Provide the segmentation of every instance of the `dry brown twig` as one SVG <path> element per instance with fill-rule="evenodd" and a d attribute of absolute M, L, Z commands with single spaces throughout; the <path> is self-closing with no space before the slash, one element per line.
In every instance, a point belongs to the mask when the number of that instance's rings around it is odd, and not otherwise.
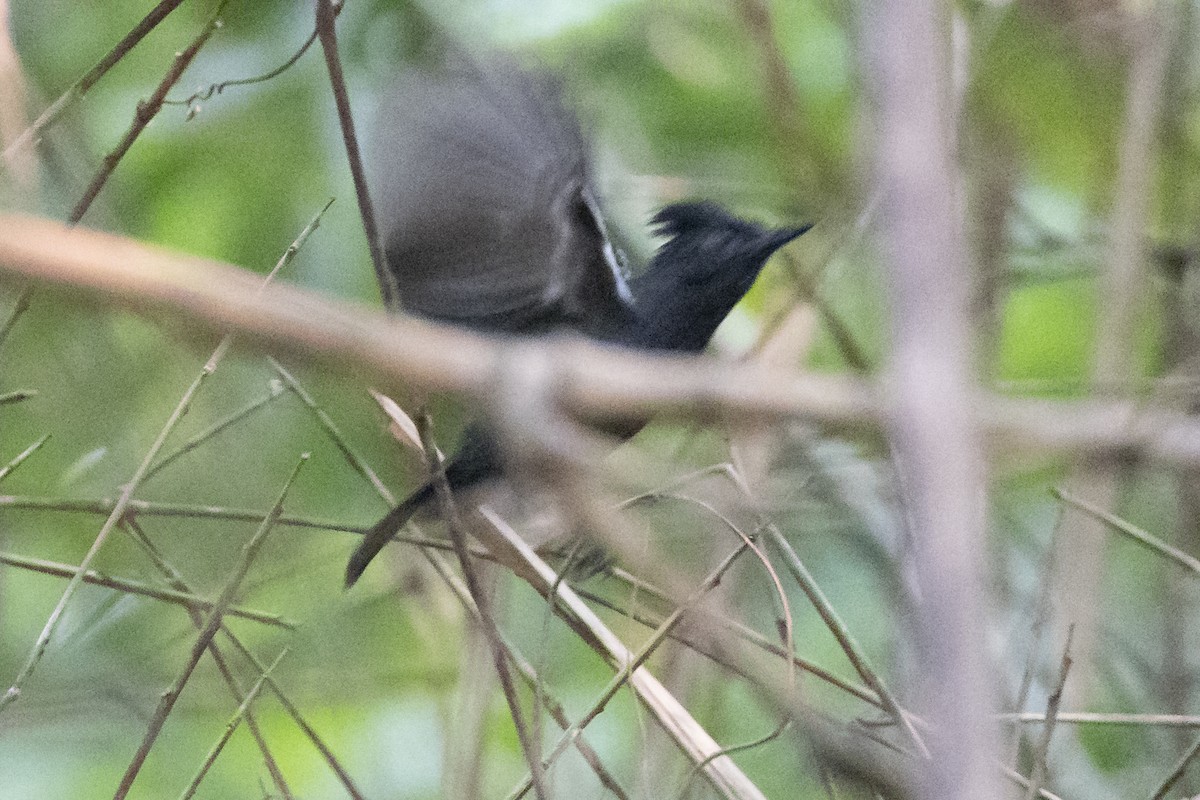
<path fill-rule="evenodd" d="M 190 589 L 179 573 L 167 561 L 136 520 L 127 520 L 122 527 L 143 550 L 158 570 L 176 590 L 189 593 Z M 246 706 L 245 717 L 247 727 L 263 758 L 266 767 L 276 788 L 285 800 L 291 800 L 292 794 L 254 713 Z M 222 647 L 214 641 L 209 641 L 208 650 L 219 674 L 239 706 L 244 706 L 249 696 L 236 676 Z M 215 601 L 203 612 L 194 608 L 189 608 L 189 616 L 194 628 L 199 632 L 204 630 L 206 623 L 204 613 L 213 613 L 217 607 Z M 218 628 L 232 641 L 237 642 L 236 638 L 223 620 Z M 270 680 L 266 672 L 260 672 L 260 677 Z M 271 680 L 271 685 L 278 694 L 278 687 Z M 225 615 L 230 615 L 231 606 L 226 609 Z"/>
<path fill-rule="evenodd" d="M 249 723 L 253 718 L 251 714 L 251 707 L 277 665 L 287 653 L 286 647 L 259 677 L 247 692 L 235 713 L 226 726 L 221 736 L 209 751 L 189 786 L 181 796 L 181 800 L 191 800 L 201 783 L 243 719 Z M 291 796 L 285 786 L 280 789 L 286 799 Z"/>
<path fill-rule="evenodd" d="M 505 647 L 502 641 L 487 591 L 481 580 L 468 550 L 467 533 L 445 474 L 445 464 L 432 436 L 432 422 L 426 413 L 417 420 L 421 441 L 435 485 L 441 514 L 446 521 L 452 543 L 462 571 L 465 585 L 478 613 L 478 618 L 491 652 L 495 669 L 527 764 L 530 770 L 530 782 L 539 800 L 549 800 L 545 771 L 542 765 L 540 743 L 534 739 L 525 720 L 510 669 Z"/>
<path fill-rule="evenodd" d="M 316 32 L 324 53 L 328 72 L 331 82 L 341 130 L 355 189 L 364 230 L 385 308 L 400 308 L 400 297 L 396 276 L 388 269 L 386 252 L 378 229 L 360 152 L 343 71 L 339 57 L 335 26 L 340 7 L 331 0 L 315 0 Z"/>
<path fill-rule="evenodd" d="M 221 25 L 220 19 L 228 0 L 222 0 L 208 23 L 185 49 L 176 54 L 171 66 L 147 101 L 139 102 L 130 126 L 116 147 L 103 159 L 101 168 L 97 172 L 70 214 L 69 220 L 73 225 L 81 220 L 122 159 L 151 121 L 162 108 L 168 92 L 176 84 L 192 61 L 213 34 Z"/>
<path fill-rule="evenodd" d="M 136 753 L 127 768 L 114 795 L 114 800 L 123 800 L 128 794 L 175 703 L 203 654 L 208 650 L 213 639 L 221 627 L 225 612 L 238 591 L 265 539 L 274 526 L 274 521 L 282 511 L 283 503 L 300 470 L 309 457 L 306 453 L 297 463 L 293 471 L 285 483 L 275 504 L 254 535 L 243 548 L 242 556 L 205 621 L 194 642 L 189 656 L 171 688 L 163 693 Z"/>
<path fill-rule="evenodd" d="M 635 660 L 635 656 L 581 599 L 504 521 L 486 508 L 482 510 L 482 523 L 471 529 L 496 556 L 543 597 L 555 596 L 551 608 L 586 644 L 618 671 Z M 638 667 L 629 674 L 628 683 L 638 698 L 692 763 L 699 763 L 721 751 L 720 746 L 692 717 L 673 695 L 644 667 Z M 712 786 L 725 797 L 752 800 L 763 797 L 762 793 L 727 756 L 720 756 L 705 764 L 703 771 Z"/>
<path fill-rule="evenodd" d="M 22 150 L 37 142 L 44 133 L 76 102 L 84 97 L 93 86 L 97 83 L 149 33 L 183 2 L 183 0 L 162 0 L 114 46 L 101 60 L 82 76 L 45 110 L 32 125 L 6 147 L 3 153 L 3 159 L 9 166 Z"/>
<path fill-rule="evenodd" d="M 208 611 L 212 606 L 212 601 L 184 590 L 166 589 L 89 570 L 85 572 L 83 580 L 88 584 L 106 587 L 123 593 L 147 597 L 202 612 Z M 52 576 L 70 579 L 77 570 L 76 566 L 8 553 L 0 552 L 0 564 Z M 227 614 L 286 629 L 294 629 L 296 624 L 276 614 L 235 606 L 228 608 Z"/>
<path fill-rule="evenodd" d="M 1072 626 L 1068 630 L 1061 658 L 1058 678 L 1053 691 L 1047 702 L 1044 725 L 1034 753 L 1034 764 L 1025 796 L 1026 800 L 1034 800 L 1046 779 L 1048 768 L 1048 753 L 1051 740 L 1056 724 L 1065 686 L 1072 664 L 1070 652 L 1074 630 Z"/>
<path fill-rule="evenodd" d="M 882 422 L 886 406 L 870 384 L 858 380 L 743 364 L 724 364 L 705 357 L 683 358 L 627 353 L 572 340 L 503 343 L 464 331 L 335 301 L 295 287 L 276 285 L 257 293 L 261 277 L 224 264 L 175 254 L 105 233 L 67 228 L 49 220 L 0 214 L 0 273 L 48 284 L 87 289 L 144 314 L 170 311 L 172 322 L 216 332 L 235 331 L 249 342 L 296 354 L 378 382 L 382 389 L 461 393 L 483 401 L 494 389 L 495 368 L 502 360 L 516 369 L 529 360 L 550 361 L 561 390 L 555 398 L 564 411 L 584 419 L 645 419 L 658 414 L 685 416 L 746 428 L 773 426 L 784 420 L 805 419 L 841 429 L 874 428 Z M 1120 458 L 1136 454 L 1168 464 L 1200 464 L 1200 421 L 1174 411 L 1119 401 L 1057 401 L 1005 398 L 980 393 L 972 403 L 975 420 L 997 447 L 1041 454 L 1064 453 Z"/>

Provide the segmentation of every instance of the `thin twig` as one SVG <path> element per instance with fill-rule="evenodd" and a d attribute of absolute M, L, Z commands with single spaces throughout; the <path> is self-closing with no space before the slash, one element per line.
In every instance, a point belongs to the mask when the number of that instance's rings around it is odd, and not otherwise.
<path fill-rule="evenodd" d="M 349 774 L 316 731 L 272 678 L 268 676 L 267 684 L 284 709 L 321 754 L 353 800 L 364 800 Z M 135 521 L 130 521 L 125 527 L 164 577 L 177 590 L 191 594 L 191 588 L 180 573 L 167 560 L 149 538 L 145 536 Z M 250 663 L 258 675 L 266 674 L 267 669 L 258 657 L 223 622 L 222 633 L 237 652 Z M 264 754 L 264 760 L 277 786 L 285 797 L 291 796 L 279 770 L 264 743 L 259 745 Z M 223 676 L 228 672 L 230 676 L 227 680 L 238 699 L 244 695 L 236 686 L 231 674 L 225 666 L 221 652 L 214 644 L 211 648 L 216 663 Z M 248 719 L 248 726 L 258 742 L 261 738 L 251 715 Z M 203 626 L 203 618 L 192 617 L 198 630 Z M 280 527 L 282 516 L 277 516 L 275 522 L 276 530 Z M 259 520 L 266 516 L 260 513 Z"/>
<path fill-rule="evenodd" d="M 692 610 L 700 600 L 718 584 L 724 574 L 744 551 L 750 547 L 750 540 L 746 537 L 738 547 L 725 557 L 687 601 L 668 615 L 647 641 L 609 682 L 589 708 L 560 738 L 543 763 L 543 767 L 548 769 L 573 741 L 607 706 L 616 693 L 628 683 L 635 670 L 639 668 L 667 638 L 672 629 L 680 623 L 686 613 Z M 508 800 L 517 800 L 529 790 L 533 776 L 527 775 L 523 781 L 509 793 Z M 728 758 L 724 751 L 713 751 L 695 764 L 702 770 L 717 758 Z"/>
<path fill-rule="evenodd" d="M 1074 629 L 1072 625 L 1068 631 L 1061 659 L 1059 675 L 1054 690 L 1048 699 L 1044 725 L 1033 755 L 1034 763 L 1024 800 L 1034 800 L 1046 779 L 1049 746 L 1055 727 L 1057 716 L 1063 695 L 1063 691 L 1072 663 L 1070 652 Z"/>
<path fill-rule="evenodd" d="M 20 318 L 28 309 L 30 305 L 33 291 L 32 287 L 26 287 L 19 294 L 11 312 L 2 325 L 0 325 L 0 347 L 4 343 Z"/>
<path fill-rule="evenodd" d="M 744 532 L 727 516 L 710 503 L 678 492 L 658 492 L 653 497 L 663 499 L 671 499 L 695 505 L 719 521 L 746 545 L 751 550 L 762 565 L 775 592 L 775 596 L 779 603 L 782 620 L 782 643 L 785 654 L 795 652 L 794 639 L 794 620 L 787 594 L 780 578 L 766 554 L 758 545 L 755 540 L 767 522 L 764 518 L 759 520 L 760 528 L 749 535 Z M 795 671 L 791 659 L 784 657 L 788 663 L 787 680 L 794 684 Z"/>
<path fill-rule="evenodd" d="M 337 13 L 332 0 L 315 0 L 316 18 L 316 31 L 322 45 L 332 86 L 340 124 L 364 229 L 385 309 L 399 309 L 401 300 L 395 275 L 388 268 L 386 253 L 378 229 L 363 166 L 338 50 L 335 26 Z"/>
<path fill-rule="evenodd" d="M 1146 221 L 1152 206 L 1153 176 L 1163 97 L 1163 86 L 1169 54 L 1169 42 L 1160 14 L 1151 3 L 1142 13 L 1130 12 L 1128 29 L 1132 39 L 1132 54 L 1126 86 L 1126 102 L 1113 189 L 1111 217 L 1106 229 L 1110 239 L 1099 299 L 1105 312 L 1096 324 L 1095 361 L 1092 372 L 1093 380 L 1108 385 L 1120 384 L 1135 371 L 1133 342 L 1145 284 Z"/>
<path fill-rule="evenodd" d="M 1185 774 L 1190 763 L 1200 755 L 1200 737 L 1194 742 L 1175 764 L 1171 772 L 1163 781 L 1152 796 L 1150 800 L 1164 800 L 1171 789 Z"/>
<path fill-rule="evenodd" d="M 0 481 L 13 472 L 23 463 L 39 449 L 41 448 L 50 437 L 50 434 L 45 434 L 30 445 L 23 451 L 11 459 L 7 464 L 0 468 Z"/>
<path fill-rule="evenodd" d="M 158 461 L 148 470 L 143 480 L 147 480 L 153 475 L 177 458 L 193 450 L 204 442 L 226 429 L 281 395 L 282 391 L 277 382 L 272 382 L 269 387 L 268 395 L 260 400 L 256 401 L 225 419 L 219 421 L 205 431 L 190 439 L 177 450 Z M 309 238 L 318 228 L 323 217 L 335 200 L 331 198 L 315 214 L 285 250 L 264 279 L 264 285 L 272 280 L 284 269 L 290 265 Z M 215 370 L 231 340 L 226 336 L 203 368 L 209 372 Z"/>
<path fill-rule="evenodd" d="M 200 505 L 151 501 L 132 499 L 123 505 L 123 513 L 130 516 L 174 517 L 192 519 L 204 519 L 239 522 L 256 522 L 261 520 L 264 514 L 263 510 L 232 508 L 214 505 Z M 0 508 L 30 509 L 109 516 L 120 501 L 112 499 L 88 500 L 49 498 L 19 495 L 0 495 Z M 353 526 L 337 520 L 322 520 L 305 517 L 285 516 L 279 520 L 278 526 L 346 533 L 363 534 L 369 529 L 365 526 Z M 413 542 L 420 543 L 430 541 L 414 537 Z"/>
<path fill-rule="evenodd" d="M 1062 514 L 1059 513 L 1052 531 L 1051 539 L 1046 549 L 1041 572 L 1040 589 L 1034 612 L 1031 641 L 1026 656 L 1022 676 L 1014 701 L 1014 709 L 1018 710 L 1025 706 L 1032 687 L 1042 635 L 1051 615 L 1051 596 L 1057 548 L 1054 541 L 1062 523 Z M 1019 757 L 1022 734 L 1020 728 L 1014 728 L 1009 745 L 1009 755 L 1007 762 L 1015 765 Z"/>
<path fill-rule="evenodd" d="M 500 550 L 496 555 L 502 563 L 514 566 L 517 575 L 545 598 L 553 591 L 556 597 L 552 607 L 556 615 L 576 633 L 582 642 L 604 658 L 610 665 L 620 670 L 635 657 L 568 584 L 559 581 L 558 576 L 503 520 L 486 506 L 479 511 L 489 525 L 479 525 L 476 533 L 493 552 Z M 693 762 L 703 760 L 720 747 L 661 683 L 643 667 L 632 671 L 629 682 L 639 699 L 686 756 Z M 763 794 L 727 756 L 721 756 L 704 767 L 705 775 L 714 789 L 726 797 L 741 800 L 762 800 Z"/>
<path fill-rule="evenodd" d="M 222 0 L 210 20 L 186 49 L 176 55 L 170 68 L 149 99 L 138 104 L 132 123 L 121 141 L 103 160 L 101 167 L 71 212 L 69 222 L 73 225 L 80 221 L 121 160 L 149 123 L 160 110 L 167 93 L 180 77 L 210 37 L 221 26 L 220 17 L 229 0 Z"/>
<path fill-rule="evenodd" d="M 347 769 L 339 761 L 325 741 L 273 679 L 268 676 L 267 683 L 284 709 L 324 759 L 352 800 L 365 800 L 364 796 L 355 784 Z M 244 657 L 262 674 L 266 673 L 264 665 L 250 650 L 226 628 L 225 634 Z"/>
<path fill-rule="evenodd" d="M 147 555 L 153 564 L 175 589 L 188 592 L 190 588 L 184 581 L 181 575 L 167 560 L 136 521 L 131 520 L 122 526 Z M 263 757 L 265 765 L 281 797 L 285 800 L 295 800 L 253 712 L 246 714 L 247 727 Z M 213 640 L 208 647 L 214 663 L 235 701 L 241 704 L 246 694 L 229 664 L 222 649 Z M 200 613 L 191 609 L 189 616 L 197 631 L 203 630 L 206 618 Z M 228 637 L 233 637 L 226 624 L 223 620 L 220 628 Z"/>
<path fill-rule="evenodd" d="M 928 747 L 895 697 L 866 658 L 865 652 L 855 639 L 807 568 L 776 525 L 769 524 L 764 527 L 766 535 L 774 547 L 783 557 L 789 572 L 810 601 L 820 617 L 837 641 L 861 679 L 878 695 L 885 709 L 908 734 L 925 758 L 930 757 Z"/>
<path fill-rule="evenodd" d="M 242 556 L 221 593 L 193 645 L 188 658 L 171 688 L 164 692 L 156 709 L 151 717 L 141 743 L 125 772 L 114 795 L 114 800 L 123 800 L 130 790 L 177 699 L 191 676 L 201 657 L 220 628 L 226 610 L 234 598 L 267 536 L 274 526 L 275 518 L 279 515 L 288 492 L 309 457 L 306 452 L 299 460 L 284 485 L 273 507 L 256 532 L 243 548 Z"/>
<path fill-rule="evenodd" d="M 36 389 L 22 389 L 0 394 L 0 406 L 22 402 L 37 397 L 39 393 Z"/>
<path fill-rule="evenodd" d="M 1023 789 L 1029 787 L 1029 780 L 1015 770 L 1001 763 L 998 767 L 1002 774 L 1012 782 Z M 1044 800 L 1064 800 L 1061 797 L 1043 788 L 1038 790 L 1038 796 Z"/>
<path fill-rule="evenodd" d="M 777 572 L 766 555 L 754 540 L 759 531 L 749 536 L 712 504 L 694 497 L 675 492 L 656 492 L 654 498 L 673 499 L 695 505 L 718 520 L 743 542 L 743 547 L 751 550 L 762 565 L 772 583 L 779 603 L 783 620 L 782 629 L 783 648 L 781 653 L 787 666 L 785 681 L 790 694 L 795 691 L 795 659 L 787 655 L 795 652 L 794 637 L 794 622 L 788 598 Z M 692 782 L 708 763 L 721 756 L 728 756 L 754 748 L 774 740 L 784 732 L 791 722 L 785 717 L 771 732 L 751 742 L 726 747 L 712 753 L 692 765 L 679 793 L 680 797 L 685 796 Z M 667 635 L 674 639 L 673 631 L 668 628 Z M 662 631 L 665 621 L 658 625 L 657 629 Z M 724 465 L 732 472 L 732 465 Z M 703 470 L 695 474 L 704 474 Z M 766 521 L 760 519 L 760 525 Z"/>
<path fill-rule="evenodd" d="M 478 620 L 478 611 L 464 582 L 452 572 L 445 559 L 426 548 L 420 548 L 433 568 L 459 600 L 468 613 Z M 596 775 L 599 781 L 620 800 L 627 800 L 627 794 L 614 777 L 604 766 L 599 756 L 582 735 L 575 738 L 575 746 Z M 506 654 L 529 687 L 535 690 L 542 682 L 536 670 L 505 637 L 501 636 L 501 642 Z M 561 704 L 548 694 L 542 693 L 542 699 L 548 712 L 562 730 L 568 730 L 571 725 Z"/>
<path fill-rule="evenodd" d="M 311 412 L 352 469 L 369 482 L 389 506 L 395 505 L 395 497 L 369 465 L 350 448 L 343 434 L 333 420 L 298 380 L 273 357 L 268 357 L 269 362 L 287 386 Z"/>
<path fill-rule="evenodd" d="M 493 658 L 494 664 L 525 759 L 531 771 L 530 781 L 539 800 L 548 800 L 549 796 L 545 781 L 545 772 L 541 765 L 540 744 L 533 739 L 522 712 L 489 598 L 480 581 L 467 548 L 467 535 L 445 474 L 445 466 L 441 454 L 432 438 L 430 417 L 424 413 L 416 420 L 434 483 L 442 516 L 446 521 L 452 543 L 459 560 L 468 592 L 478 611 L 479 620 Z"/>
<path fill-rule="evenodd" d="M 212 601 L 189 592 L 156 587 L 140 582 L 102 574 L 94 570 L 84 572 L 83 582 L 128 594 L 142 596 L 206 613 L 214 606 Z M 77 566 L 17 555 L 0 551 L 0 564 L 11 567 L 61 578 L 72 578 L 77 571 Z M 227 610 L 228 615 L 294 631 L 296 624 L 277 614 L 234 606 Z"/>
<path fill-rule="evenodd" d="M 730 756 L 756 749 L 777 739 L 785 733 L 792 723 L 791 718 L 784 718 L 772 731 L 753 740 L 736 745 L 727 746 L 722 751 L 713 754 L 704 760 L 691 766 L 676 795 L 677 800 L 683 800 L 687 797 L 692 784 L 703 768 L 711 759 L 721 756 Z M 823 773 L 822 764 L 818 763 L 817 766 Z M 832 787 L 826 786 L 827 790 Z"/>
<path fill-rule="evenodd" d="M 44 132 L 55 123 L 72 104 L 85 96 L 94 85 L 168 15 L 181 4 L 184 0 L 162 0 L 95 65 L 71 86 L 44 111 L 33 124 L 19 136 L 4 150 L 3 159 L 9 164 L 19 151 L 39 139 Z"/>
<path fill-rule="evenodd" d="M 786 664 L 785 683 L 789 694 L 794 694 L 797 688 L 795 662 L 790 656 L 796 649 L 794 639 L 794 620 L 787 594 L 778 573 L 763 550 L 754 540 L 767 523 L 765 517 L 759 516 L 760 530 L 754 531 L 753 537 L 745 534 L 726 516 L 708 502 L 677 493 L 663 495 L 695 504 L 719 520 L 744 542 L 744 546 L 752 550 L 768 575 L 780 605 L 782 620 L 781 630 L 782 648 L 785 654 L 782 662 Z M 778 738 L 790 724 L 791 720 L 785 716 L 771 732 L 750 742 L 726 747 L 693 764 L 679 791 L 680 800 L 685 796 L 695 778 L 709 762 L 722 755 L 728 756 L 754 748 Z M 749 487 L 744 485 L 740 475 L 731 464 L 727 464 L 726 476 L 733 476 L 740 489 L 749 496 Z"/>
<path fill-rule="evenodd" d="M 289 651 L 285 648 L 259 677 L 249 690 L 220 737 L 210 750 L 187 788 L 180 796 L 180 800 L 190 800 L 198 789 L 200 784 L 241 722 L 246 716 L 271 673 Z"/>
<path fill-rule="evenodd" d="M 175 450 L 164 456 L 151 467 L 146 476 L 148 480 L 181 457 L 195 450 L 209 440 L 267 407 L 271 403 L 283 395 L 282 385 L 277 381 L 271 381 L 266 394 L 259 398 L 250 402 L 242 408 L 217 421 L 203 431 L 190 438 Z"/>
<path fill-rule="evenodd" d="M 317 39 L 317 32 L 314 25 L 314 30 L 296 52 L 281 65 L 263 74 L 247 78 L 233 79 L 211 84 L 206 88 L 195 92 L 184 100 L 176 100 L 168 99 L 164 101 L 164 105 L 182 105 L 189 106 L 198 101 L 207 101 L 215 95 L 219 95 L 227 88 L 234 86 L 243 86 L 267 82 L 279 76 L 295 65 Z M 339 0 L 334 0 L 335 15 L 340 14 L 344 7 L 344 3 Z M 195 114 L 192 108 L 189 112 L 189 118 Z"/>
<path fill-rule="evenodd" d="M 798 655 L 792 655 L 790 659 L 793 666 L 883 711 L 884 706 L 875 693 L 863 686 L 850 683 Z M 777 657 L 788 658 L 787 651 L 758 632 L 728 618 L 709 615 L 708 620 L 719 624 L 747 642 Z M 584 589 L 575 589 L 580 597 L 620 614 L 644 626 L 654 629 L 661 625 L 662 620 L 652 618 L 645 614 L 625 607 L 611 600 Z M 737 665 L 722 658 L 720 654 L 705 646 L 703 642 L 691 639 L 678 632 L 672 632 L 670 637 L 735 673 L 740 671 Z"/>
<path fill-rule="evenodd" d="M 1164 556 L 1200 576 L 1200 560 L 1167 543 L 1129 522 L 1059 488 L 1052 488 L 1051 494 L 1065 503 L 1078 509 L 1104 523 L 1113 529 L 1128 536 L 1157 554 Z"/>
<path fill-rule="evenodd" d="M 1188 728 L 1200 728 L 1200 716 L 1190 715 L 1081 712 L 1060 712 L 1055 716 L 1058 724 L 1101 725 L 1147 727 Z M 997 715 L 997 719 L 1002 722 L 1026 724 L 1043 724 L 1046 720 L 1046 714 L 1039 712 L 1020 712 Z"/>
<path fill-rule="evenodd" d="M 845 363 L 858 374 L 868 375 L 875 371 L 870 358 L 855 336 L 850 326 L 832 306 L 818 287 L 816 278 L 801 268 L 797 260 L 790 251 L 784 251 L 784 262 L 788 267 L 798 299 L 812 304 L 819 314 L 835 346 Z M 856 227 L 845 233 L 835 245 L 844 245 L 851 235 L 861 234 L 861 230 Z M 869 220 L 868 212 L 873 211 L 873 206 L 867 206 L 860 219 L 863 223 Z M 826 261 L 839 251 L 839 247 L 831 246 L 826 255 Z M 823 272 L 823 265 L 812 272 Z"/>
<path fill-rule="evenodd" d="M 768 99 L 767 108 L 776 146 L 782 151 L 791 174 L 785 182 L 796 187 L 802 196 L 815 198 L 828 193 L 828 189 L 834 182 L 828 163 L 812 132 L 812 126 L 804 115 L 796 81 L 774 33 L 770 4 L 764 0 L 739 0 L 735 5 L 750 40 L 751 49 L 759 62 L 763 87 Z"/>
<path fill-rule="evenodd" d="M 900 727 L 904 729 L 923 757 L 929 758 L 929 751 L 908 713 L 903 708 L 866 657 L 865 652 L 855 639 L 831 603 L 776 524 L 760 515 L 760 523 L 770 542 L 784 557 L 788 570 L 832 634 L 860 677 L 877 695 L 883 707 Z M 719 473 L 728 480 L 749 500 L 754 500 L 751 488 L 732 464 L 726 464 Z M 793 654 L 794 648 L 788 641 L 788 652 Z"/>

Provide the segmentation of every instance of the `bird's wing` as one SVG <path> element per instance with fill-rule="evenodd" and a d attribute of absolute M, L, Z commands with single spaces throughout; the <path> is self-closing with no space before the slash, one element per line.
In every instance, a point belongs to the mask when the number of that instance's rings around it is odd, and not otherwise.
<path fill-rule="evenodd" d="M 374 150 L 375 195 L 390 267 L 397 277 L 403 307 L 414 313 L 482 329 L 509 332 L 534 332 L 564 325 L 595 336 L 628 313 L 629 295 L 605 234 L 597 203 L 590 187 L 585 146 L 577 123 L 558 101 L 552 88 L 509 64 L 495 64 L 485 70 L 476 64 L 453 73 L 408 72 L 397 83 L 381 106 Z"/>

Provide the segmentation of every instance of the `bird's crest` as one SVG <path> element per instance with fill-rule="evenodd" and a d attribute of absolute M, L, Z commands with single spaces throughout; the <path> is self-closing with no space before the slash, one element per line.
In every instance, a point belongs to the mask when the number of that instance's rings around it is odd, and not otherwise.
<path fill-rule="evenodd" d="M 662 209 L 651 220 L 654 231 L 658 235 L 672 238 L 691 233 L 721 229 L 736 231 L 750 237 L 762 234 L 762 229 L 758 226 L 735 217 L 714 202 L 708 201 L 694 201 L 673 204 Z"/>

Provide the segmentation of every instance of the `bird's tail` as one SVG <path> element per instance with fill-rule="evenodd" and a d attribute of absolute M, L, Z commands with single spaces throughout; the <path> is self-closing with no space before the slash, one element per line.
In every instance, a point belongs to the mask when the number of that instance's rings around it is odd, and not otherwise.
<path fill-rule="evenodd" d="M 431 499 L 434 493 L 433 483 L 427 483 L 399 504 L 391 509 L 381 520 L 368 531 L 348 561 L 345 577 L 345 587 L 350 588 L 357 581 L 371 561 L 414 514 L 423 505 Z"/>

